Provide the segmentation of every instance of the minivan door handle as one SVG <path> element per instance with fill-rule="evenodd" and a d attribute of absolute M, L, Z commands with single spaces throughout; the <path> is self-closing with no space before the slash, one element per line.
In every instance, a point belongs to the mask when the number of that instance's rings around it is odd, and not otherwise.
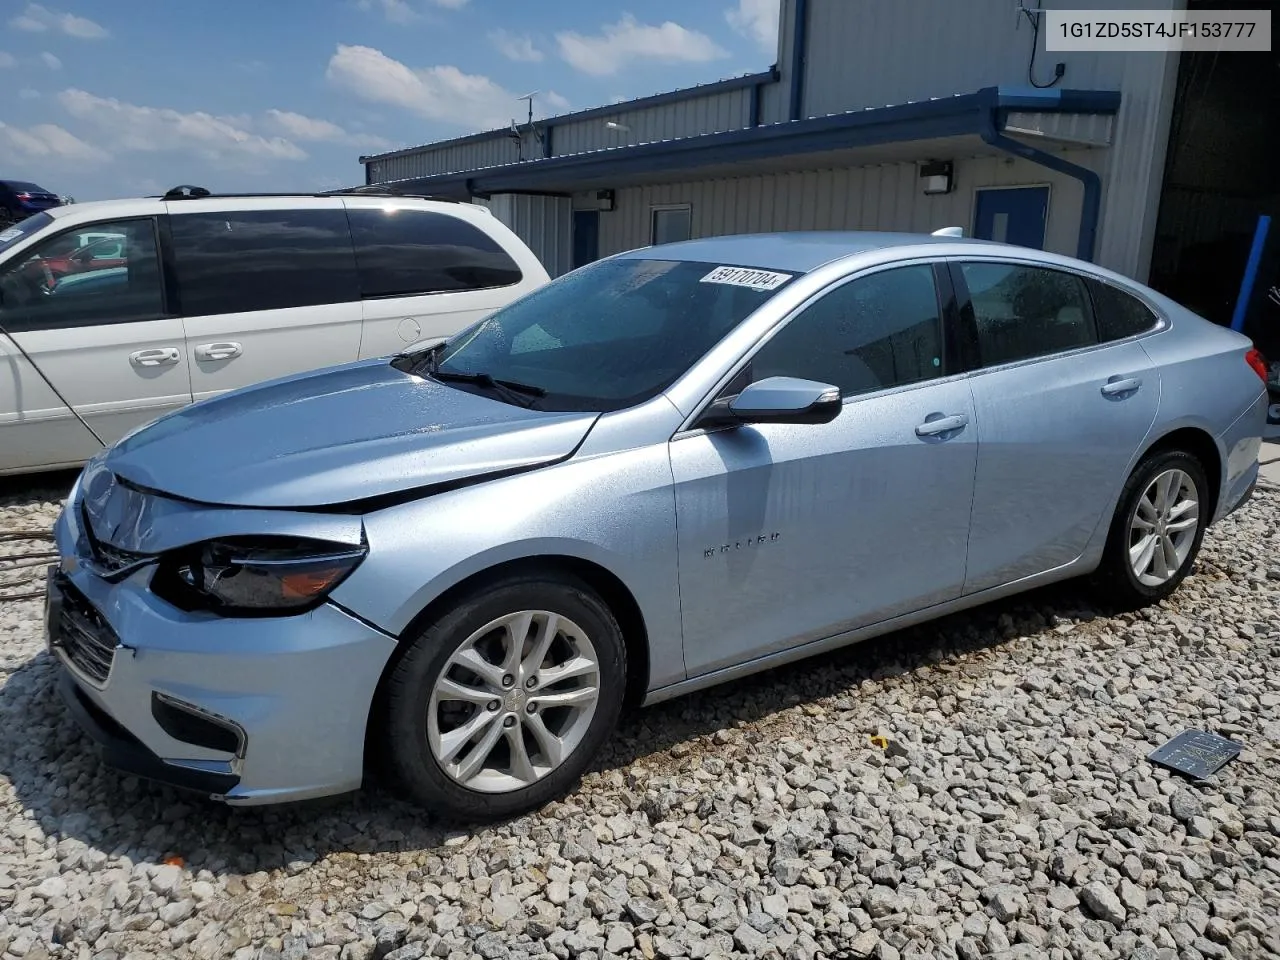
<path fill-rule="evenodd" d="M 136 351 L 130 354 L 130 361 L 134 366 L 147 367 L 176 364 L 180 361 L 181 357 L 179 350 L 173 347 L 160 348 Z"/>
<path fill-rule="evenodd" d="M 242 343 L 230 341 L 201 344 L 194 349 L 197 360 L 215 361 L 229 359 L 240 356 L 242 352 Z"/>
<path fill-rule="evenodd" d="M 968 417 L 962 413 L 957 415 L 939 416 L 935 419 L 929 419 L 915 427 L 915 432 L 918 437 L 931 437 L 961 429 L 967 425 Z"/>
<path fill-rule="evenodd" d="M 1101 393 L 1105 396 L 1117 396 L 1137 391 L 1141 385 L 1141 380 L 1134 377 L 1112 377 L 1101 388 Z"/>

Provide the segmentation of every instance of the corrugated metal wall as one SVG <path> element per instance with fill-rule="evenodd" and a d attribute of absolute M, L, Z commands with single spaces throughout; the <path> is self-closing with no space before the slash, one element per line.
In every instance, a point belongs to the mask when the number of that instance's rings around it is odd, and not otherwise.
<path fill-rule="evenodd" d="M 805 112 L 811 116 L 970 92 L 987 85 L 1026 85 L 1034 31 L 1020 6 L 1034 7 L 1034 0 L 856 0 L 810 0 L 805 82 Z M 1052 77 L 1055 62 L 1066 63 L 1063 87 L 1121 90 L 1123 98 L 1105 178 L 1105 195 L 1097 261 L 1131 275 L 1146 277 L 1166 148 L 1176 53 L 1045 52 L 1042 30 L 1036 62 L 1037 78 L 1042 84 Z M 1117 7 L 1103 0 L 1044 0 L 1045 8 L 1080 9 Z M 1183 9 L 1186 0 L 1125 0 L 1124 9 Z"/>
<path fill-rule="evenodd" d="M 920 189 L 918 166 L 910 162 L 863 167 L 816 170 L 623 189 L 617 192 L 617 209 L 601 214 L 601 256 L 647 245 L 651 240 L 650 225 L 654 206 L 690 204 L 693 237 L 794 230 L 855 229 L 930 232 L 944 226 L 964 226 L 967 235 L 971 231 L 976 188 L 1049 184 L 1050 206 L 1046 234 L 1046 249 L 1073 255 L 1078 231 L 1082 188 L 1079 182 L 1022 160 L 982 157 L 956 160 L 954 192 L 940 196 L 925 196 Z M 1063 156 L 1082 165 L 1098 164 L 1104 154 L 1082 149 Z"/>
<path fill-rule="evenodd" d="M 573 154 L 593 150 L 687 137 L 742 128 L 749 123 L 750 90 L 743 89 L 630 112 L 622 109 L 612 119 L 628 127 L 628 131 L 616 131 L 606 127 L 604 118 L 556 126 L 552 142 L 555 155 Z"/>
<path fill-rule="evenodd" d="M 373 163 L 371 171 L 372 183 L 455 172 L 516 162 L 519 158 L 519 149 L 514 139 L 505 135 L 458 145 L 430 148 L 380 160 Z M 529 159 L 533 155 L 530 146 L 525 146 L 525 158 Z"/>
<path fill-rule="evenodd" d="M 572 201 L 566 197 L 551 197 L 509 194 L 492 196 L 485 204 L 497 218 L 523 239 L 553 278 L 569 271 L 572 265 Z"/>

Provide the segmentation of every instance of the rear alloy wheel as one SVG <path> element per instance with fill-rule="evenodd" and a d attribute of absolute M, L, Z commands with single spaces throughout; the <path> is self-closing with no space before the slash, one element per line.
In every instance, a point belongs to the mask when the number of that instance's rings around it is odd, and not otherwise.
<path fill-rule="evenodd" d="M 1154 603 L 1172 594 L 1189 572 L 1197 556 L 1212 509 L 1205 496 L 1209 488 L 1200 461 L 1184 451 L 1168 451 L 1155 454 L 1140 464 L 1126 484 L 1118 505 L 1102 564 L 1094 578 L 1111 600 L 1124 607 L 1137 607 Z"/>
<path fill-rule="evenodd" d="M 8 208 L 0 206 L 0 227 L 5 227 L 15 222 L 13 213 Z"/>
<path fill-rule="evenodd" d="M 385 753 L 392 775 L 409 798 L 433 811 L 461 820 L 494 819 L 526 812 L 570 790 L 616 724 L 625 683 L 625 650 L 620 630 L 606 606 L 584 585 L 572 580 L 522 578 L 504 582 L 460 603 L 420 634 L 392 672 L 387 688 Z"/>

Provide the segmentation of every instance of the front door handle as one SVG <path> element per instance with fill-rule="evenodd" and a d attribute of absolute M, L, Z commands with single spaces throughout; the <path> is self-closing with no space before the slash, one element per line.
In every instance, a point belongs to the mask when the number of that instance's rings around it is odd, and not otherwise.
<path fill-rule="evenodd" d="M 229 359 L 240 356 L 242 352 L 242 343 L 230 341 L 201 344 L 194 349 L 197 360 L 215 361 Z"/>
<path fill-rule="evenodd" d="M 968 417 L 963 414 L 941 416 L 935 419 L 926 420 L 915 428 L 915 432 L 918 437 L 930 437 L 961 429 L 967 425 Z"/>
<path fill-rule="evenodd" d="M 179 362 L 181 356 L 179 350 L 173 347 L 160 348 L 136 351 L 130 354 L 130 361 L 134 366 L 147 367 L 175 364 Z"/>
<path fill-rule="evenodd" d="M 1141 385 L 1141 380 L 1134 377 L 1112 377 L 1101 388 L 1101 393 L 1105 396 L 1116 396 L 1137 391 Z"/>

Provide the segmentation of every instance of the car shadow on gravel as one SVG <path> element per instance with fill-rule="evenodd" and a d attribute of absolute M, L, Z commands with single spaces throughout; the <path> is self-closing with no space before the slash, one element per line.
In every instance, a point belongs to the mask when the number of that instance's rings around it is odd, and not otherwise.
<path fill-rule="evenodd" d="M 469 833 L 467 824 L 443 824 L 374 785 L 354 794 L 305 803 L 263 808 L 233 808 L 118 773 L 104 766 L 67 713 L 55 689 L 56 663 L 43 651 L 11 671 L 0 693 L 0 774 L 8 778 L 26 818 L 37 821 L 46 836 L 74 839 L 110 856 L 128 856 L 135 862 L 171 861 L 223 875 L 280 869 L 293 873 L 326 856 L 413 852 L 431 856 L 450 838 Z M 883 681 L 1003 644 L 1009 639 L 1052 629 L 1059 618 L 1088 619 L 1107 615 L 1074 583 L 1036 591 L 801 661 L 627 715 L 592 770 L 626 786 L 631 765 L 659 774 L 682 756 L 717 750 L 710 739 L 718 731 L 763 721 L 788 709 L 843 695 L 856 697 L 863 681 Z M 573 798 L 507 825 L 522 834 L 576 815 Z M 38 617 L 38 604 L 26 605 Z"/>

